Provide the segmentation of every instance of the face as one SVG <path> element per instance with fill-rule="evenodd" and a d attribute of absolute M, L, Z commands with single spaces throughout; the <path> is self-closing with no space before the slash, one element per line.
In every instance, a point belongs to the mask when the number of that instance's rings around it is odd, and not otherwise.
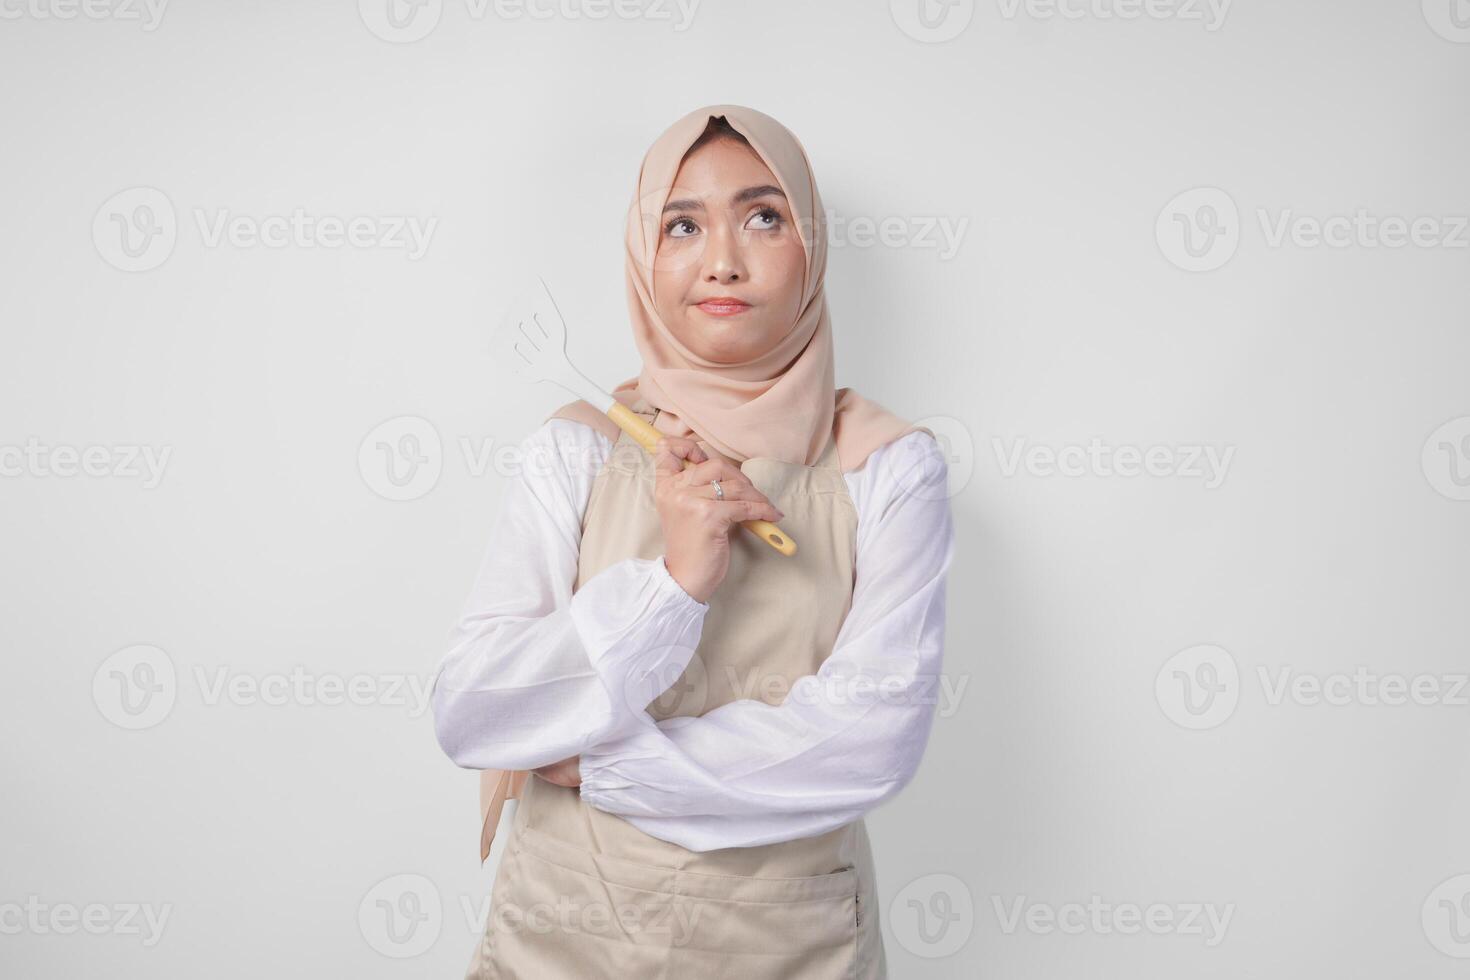
<path fill-rule="evenodd" d="M 700 147 L 682 162 L 664 210 L 653 274 L 655 308 L 671 332 L 691 351 L 715 363 L 735 363 L 752 360 L 774 348 L 793 327 L 800 311 L 806 259 L 800 233 L 777 179 L 751 148 L 732 139 L 716 139 Z"/>

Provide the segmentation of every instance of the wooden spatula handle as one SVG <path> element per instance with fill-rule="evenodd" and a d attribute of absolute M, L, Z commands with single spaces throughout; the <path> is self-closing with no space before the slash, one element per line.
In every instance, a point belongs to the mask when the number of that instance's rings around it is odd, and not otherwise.
<path fill-rule="evenodd" d="M 620 402 L 616 402 L 606 413 L 647 452 L 652 454 L 663 434 L 642 418 L 639 414 Z M 796 543 L 777 524 L 763 520 L 742 521 L 742 526 L 768 544 L 779 553 L 788 556 L 796 553 Z M 695 464 L 688 460 L 683 460 L 686 469 Z"/>

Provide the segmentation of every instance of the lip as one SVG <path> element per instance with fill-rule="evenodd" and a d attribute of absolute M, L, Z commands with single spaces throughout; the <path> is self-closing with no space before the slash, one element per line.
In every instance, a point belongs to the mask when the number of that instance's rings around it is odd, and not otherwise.
<path fill-rule="evenodd" d="M 736 315 L 751 308 L 750 304 L 733 297 L 714 297 L 701 302 L 696 306 L 706 314 L 714 316 L 725 316 Z"/>

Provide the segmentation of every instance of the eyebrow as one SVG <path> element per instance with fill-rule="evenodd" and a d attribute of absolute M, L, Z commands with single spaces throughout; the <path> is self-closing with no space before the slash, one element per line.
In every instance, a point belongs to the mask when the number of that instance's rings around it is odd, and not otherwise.
<path fill-rule="evenodd" d="M 732 199 L 732 204 L 738 205 L 760 197 L 773 196 L 785 199 L 785 195 L 780 188 L 772 185 L 761 185 L 743 189 L 735 194 Z M 681 199 L 667 202 L 663 208 L 664 212 L 687 210 L 703 210 L 702 202 L 692 199 Z"/>

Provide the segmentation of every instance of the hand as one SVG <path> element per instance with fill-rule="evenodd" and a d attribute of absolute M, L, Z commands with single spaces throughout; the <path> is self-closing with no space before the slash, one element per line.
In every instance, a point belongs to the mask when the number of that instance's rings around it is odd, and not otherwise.
<path fill-rule="evenodd" d="M 706 602 L 727 574 L 729 563 L 729 534 L 740 522 L 756 519 L 777 521 L 784 515 L 760 492 L 734 463 L 723 457 L 711 458 L 693 439 L 667 436 L 660 439 L 655 448 L 656 489 L 655 498 L 664 533 L 666 565 L 671 575 L 685 591 L 699 602 Z M 717 500 L 711 480 L 719 479 L 725 499 Z M 691 460 L 696 464 L 685 470 L 683 460 Z"/>
<path fill-rule="evenodd" d="M 537 768 L 531 771 L 536 775 L 555 785 L 566 787 L 578 787 L 581 782 L 579 766 L 581 756 L 577 755 L 561 761 Z"/>

